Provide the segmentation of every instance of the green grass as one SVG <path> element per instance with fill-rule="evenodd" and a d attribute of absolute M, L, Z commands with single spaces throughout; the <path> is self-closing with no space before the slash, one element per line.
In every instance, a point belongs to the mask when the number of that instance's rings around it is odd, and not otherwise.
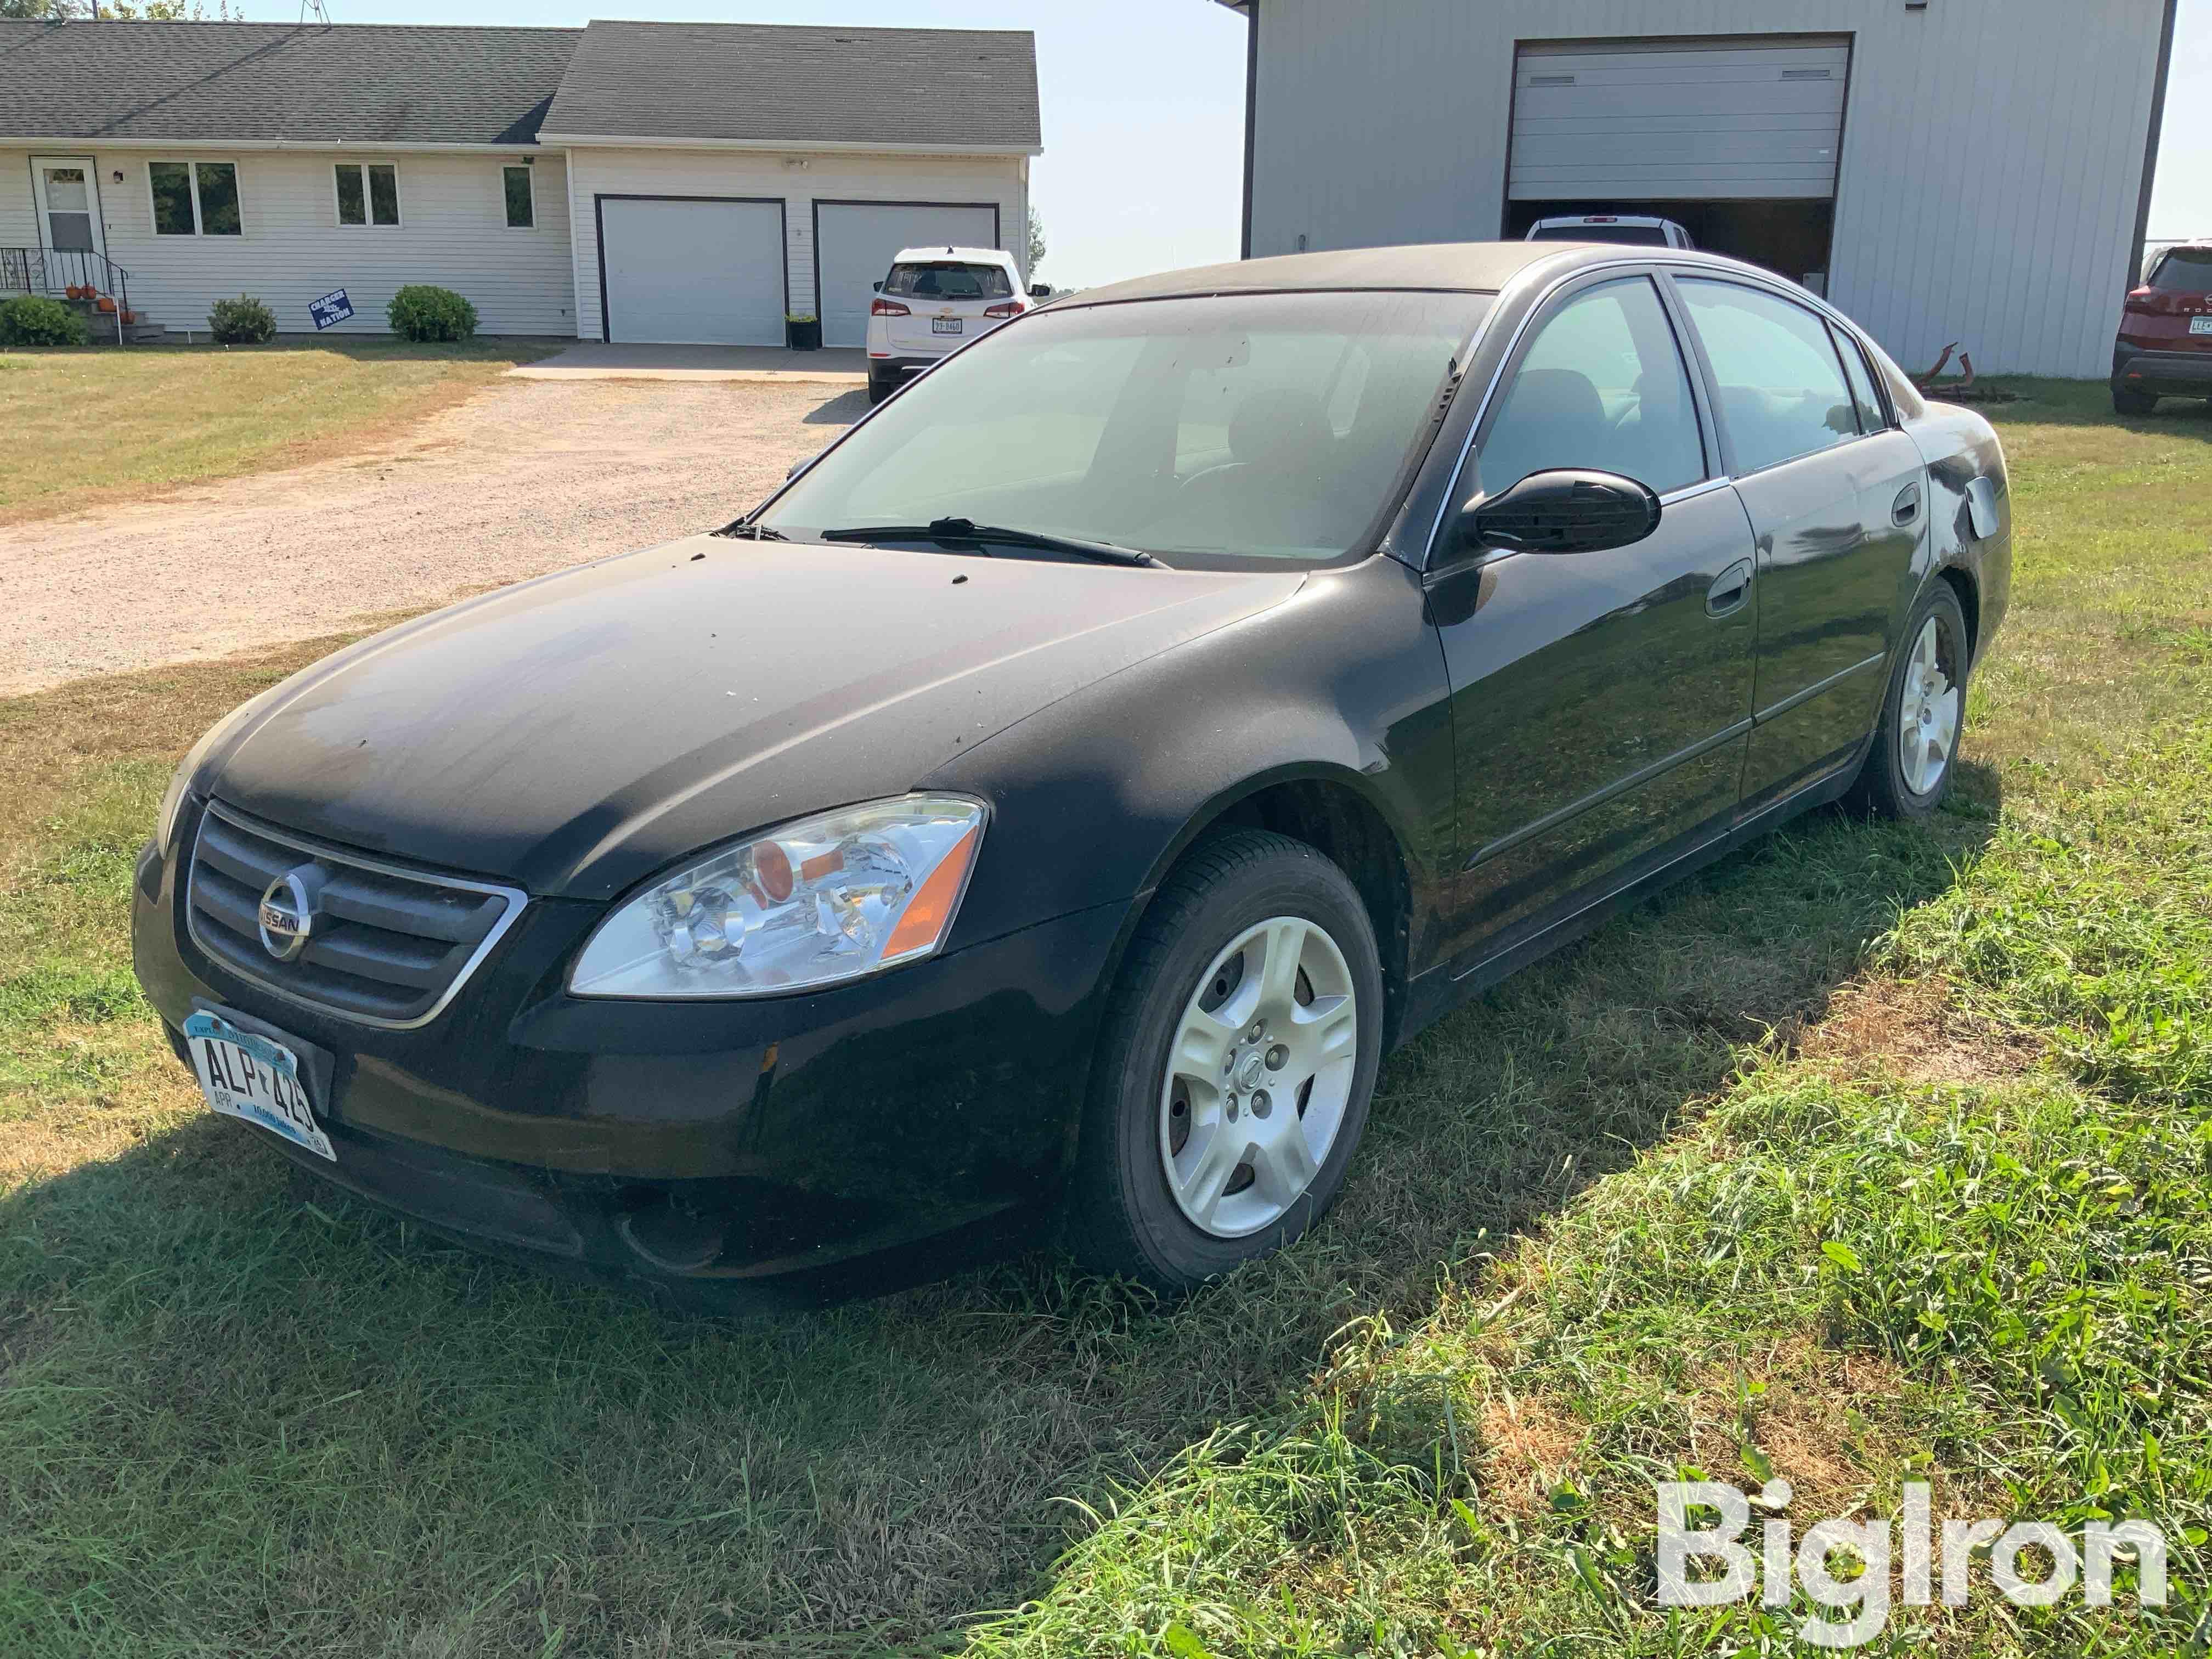
<path fill-rule="evenodd" d="M 2021 529 L 2015 611 L 1980 679 L 1956 809 L 1919 830 L 1817 817 L 1730 860 L 1490 994 L 1393 1059 L 1345 1201 L 1300 1247 L 1168 1312 L 1041 1255 L 861 1308 L 731 1323 L 686 1321 L 472 1257 L 319 1188 L 199 1108 L 131 988 L 121 912 L 128 864 L 167 768 L 195 729 L 288 663 L 167 670 L 0 702 L 0 1651 L 32 1653 L 866 1654 L 1711 1654 L 1787 1650 L 1796 1609 L 1670 1620 L 1651 1604 L 1652 1482 L 1689 1467 L 1748 1486 L 1765 1468 L 1790 1476 L 1795 1517 L 1893 1513 L 1903 1480 L 1932 1480 L 1940 1511 L 2083 1520 L 2100 1510 L 2158 1517 L 2177 1537 L 2170 1618 L 2009 1607 L 1978 1584 L 1968 1609 L 1898 1613 L 1892 1634 L 1947 1654 L 2180 1652 L 2204 1608 L 2206 1553 L 2190 1539 L 2212 1498 L 2212 1145 L 2206 1113 L 2212 897 L 2212 423 L 2191 413 L 2116 425 L 2098 388 L 2045 384 L 2003 412 Z"/>
<path fill-rule="evenodd" d="M 304 461 L 371 447 L 428 414 L 459 402 L 514 366 L 550 355 L 553 343 L 483 340 L 453 346 L 373 339 L 229 347 L 15 349 L 0 353 L 0 422 L 10 441 L 0 448 L 0 526 L 137 499 L 181 486 Z"/>

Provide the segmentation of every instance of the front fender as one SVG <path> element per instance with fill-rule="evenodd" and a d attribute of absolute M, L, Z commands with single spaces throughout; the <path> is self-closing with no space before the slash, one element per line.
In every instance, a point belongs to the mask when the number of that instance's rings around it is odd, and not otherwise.
<path fill-rule="evenodd" d="M 994 823 L 951 941 L 956 948 L 1075 910 L 1145 898 L 1206 826 L 1261 789 L 1293 780 L 1329 780 L 1358 793 L 1398 838 L 1413 890 L 1427 890 L 1452 848 L 1452 748 L 1443 662 L 1434 633 L 1422 619 L 1418 578 L 1396 562 L 1379 556 L 1347 568 L 1319 574 L 1290 600 L 1094 683 L 989 738 L 931 775 L 923 787 L 976 793 L 993 803 Z"/>

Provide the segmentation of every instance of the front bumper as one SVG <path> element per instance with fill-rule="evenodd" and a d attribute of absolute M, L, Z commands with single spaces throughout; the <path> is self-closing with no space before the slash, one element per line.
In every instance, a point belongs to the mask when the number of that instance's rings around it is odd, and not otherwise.
<path fill-rule="evenodd" d="M 2130 391 L 2152 395 L 2212 397 L 2212 337 L 2207 337 L 2208 349 L 2179 351 L 2135 349 L 2124 344 L 2116 349 L 2112 385 L 2115 391 Z"/>
<path fill-rule="evenodd" d="M 303 1168 L 446 1231 L 503 1251 L 677 1289 L 686 1300 L 810 1299 L 890 1290 L 1030 1231 L 1044 1213 L 1070 1159 L 1110 959 L 1127 907 L 1102 906 L 821 994 L 747 1001 L 652 1003 L 574 999 L 564 992 L 566 966 L 604 910 L 599 904 L 538 897 L 447 1009 L 416 1030 L 375 1030 L 251 984 L 198 949 L 182 923 L 182 852 L 164 858 L 149 844 L 138 860 L 131 899 L 137 975 L 183 1058 L 180 1024 L 198 1006 L 232 1009 L 319 1051 L 313 1104 L 338 1161 L 295 1153 Z M 198 813 L 189 808 L 173 840 L 189 849 Z"/>

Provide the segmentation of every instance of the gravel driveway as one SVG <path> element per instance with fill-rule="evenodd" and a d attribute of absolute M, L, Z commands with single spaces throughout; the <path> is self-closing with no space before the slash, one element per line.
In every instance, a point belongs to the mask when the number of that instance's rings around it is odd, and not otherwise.
<path fill-rule="evenodd" d="M 797 459 L 817 451 L 866 410 L 865 392 L 815 385 L 513 380 L 426 422 L 387 449 L 189 489 L 161 501 L 0 530 L 0 603 L 9 618 L 9 650 L 0 655 L 0 694 L 337 631 L 352 619 L 439 601 L 722 524 L 759 500 Z"/>

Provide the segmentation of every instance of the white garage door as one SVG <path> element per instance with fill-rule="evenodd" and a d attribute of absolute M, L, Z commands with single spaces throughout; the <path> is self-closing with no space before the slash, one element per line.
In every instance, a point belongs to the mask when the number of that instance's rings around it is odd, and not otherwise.
<path fill-rule="evenodd" d="M 605 197 L 599 201 L 608 337 L 617 343 L 781 344 L 784 339 L 785 257 L 782 206 L 780 203 L 678 198 Z"/>
<path fill-rule="evenodd" d="M 1523 46 L 1517 54 L 1510 195 L 1522 201 L 1832 198 L 1833 194 L 1849 63 L 1848 46 L 1841 40 L 1774 45 L 1729 41 L 1587 47 Z"/>
<path fill-rule="evenodd" d="M 999 211 L 995 206 L 823 202 L 817 205 L 817 257 L 824 344 L 833 346 L 863 346 L 874 283 L 883 281 L 896 253 L 903 247 L 934 245 L 1000 247 Z"/>

